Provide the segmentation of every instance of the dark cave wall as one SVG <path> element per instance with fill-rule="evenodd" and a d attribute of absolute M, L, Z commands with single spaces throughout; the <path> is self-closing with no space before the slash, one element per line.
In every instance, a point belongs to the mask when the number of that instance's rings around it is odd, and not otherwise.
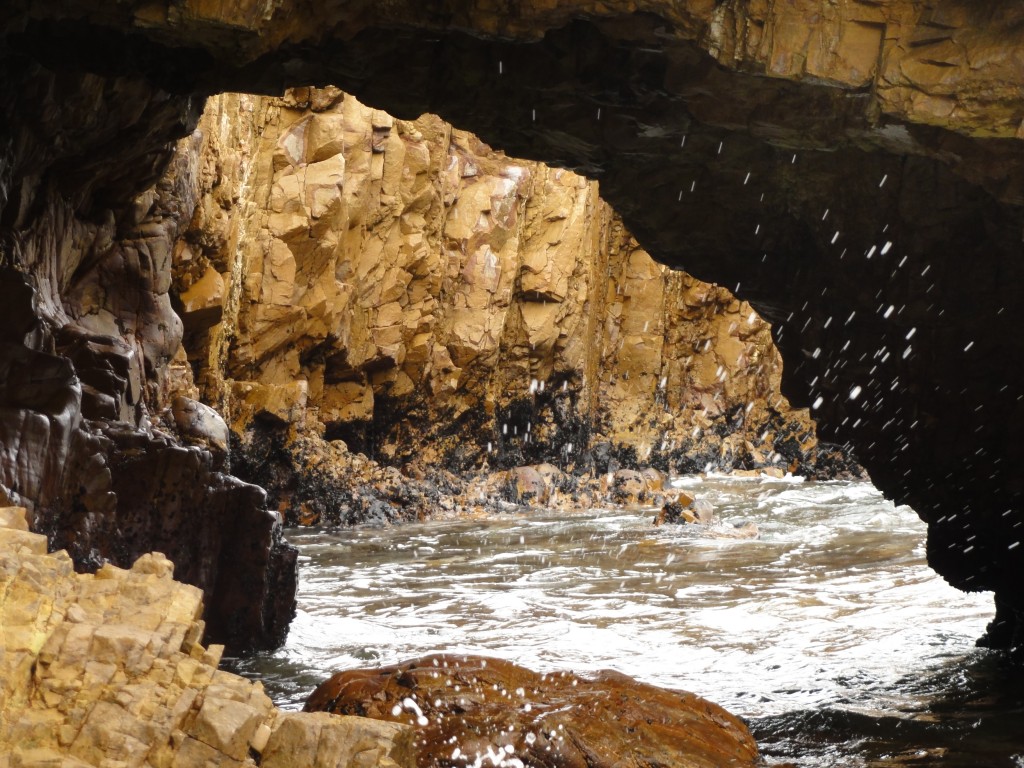
<path fill-rule="evenodd" d="M 4 61 L 0 169 L 0 289 L 4 318 L 0 340 L 0 503 L 26 506 L 34 529 L 47 535 L 52 548 L 67 548 L 80 569 L 93 569 L 108 561 L 126 568 L 145 552 L 162 551 L 176 564 L 176 577 L 205 589 L 209 639 L 238 649 L 274 646 L 282 641 L 294 610 L 295 550 L 283 542 L 279 518 L 266 509 L 264 491 L 223 474 L 223 457 L 204 445 L 183 445 L 168 424 L 167 410 L 174 385 L 170 363 L 179 349 L 182 327 L 170 304 L 170 247 L 194 206 L 192 158 L 174 154 L 175 140 L 190 132 L 203 99 L 164 93 L 145 79 L 47 71 L 20 56 Z"/>

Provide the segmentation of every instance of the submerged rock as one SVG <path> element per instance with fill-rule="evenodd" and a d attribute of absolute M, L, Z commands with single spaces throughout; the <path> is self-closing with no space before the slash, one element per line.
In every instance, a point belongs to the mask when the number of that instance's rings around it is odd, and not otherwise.
<path fill-rule="evenodd" d="M 495 766 L 533 766 L 540 768 L 657 768 L 664 766 L 719 768 L 761 765 L 757 747 L 745 724 L 720 707 L 691 693 L 659 688 L 612 671 L 602 671 L 587 679 L 566 671 L 541 675 L 501 659 L 440 654 L 376 669 L 360 669 L 337 673 L 317 688 L 306 703 L 305 710 L 361 715 L 410 725 L 417 729 L 418 763 L 420 768 L 470 765 L 490 762 Z"/>
<path fill-rule="evenodd" d="M 738 539 L 750 539 L 759 537 L 758 525 L 750 521 L 716 521 L 714 506 L 705 499 L 695 499 L 684 493 L 680 493 L 677 499 L 664 505 L 652 522 L 655 526 L 668 525 L 692 525 L 701 535 L 713 538 Z"/>

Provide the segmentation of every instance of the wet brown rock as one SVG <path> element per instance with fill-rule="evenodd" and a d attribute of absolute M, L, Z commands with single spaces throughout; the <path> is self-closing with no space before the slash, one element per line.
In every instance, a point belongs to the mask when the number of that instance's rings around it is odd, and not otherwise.
<path fill-rule="evenodd" d="M 282 542 L 280 520 L 266 509 L 262 491 L 221 473 L 229 438 L 220 417 L 199 403 L 179 350 L 184 326 L 171 306 L 172 256 L 179 233 L 195 207 L 196 152 L 170 155 L 170 142 L 191 131 L 190 98 L 167 95 L 138 77 L 104 78 L 87 74 L 5 66 L 0 92 L 23 94 L 40 113 L 37 121 L 10 120 L 12 103 L 4 96 L 0 124 L 0 294 L 4 314 L 0 344 L 0 499 L 27 508 L 32 530 L 45 532 L 52 547 L 67 547 L 77 568 L 92 571 L 108 563 L 128 568 L 140 555 L 158 548 L 175 561 L 179 577 L 207 590 L 211 635 L 238 648 L 272 645 L 282 640 L 294 609 L 295 551 Z M 8 63 L 6 43 L 0 43 L 0 57 Z"/>
<path fill-rule="evenodd" d="M 509 471 L 509 479 L 513 486 L 515 500 L 522 503 L 531 503 L 543 504 L 548 496 L 548 485 L 542 475 L 534 467 L 518 467 Z"/>
<path fill-rule="evenodd" d="M 460 765 L 481 758 L 502 765 L 596 768 L 607 766 L 688 766 L 708 768 L 760 765 L 757 748 L 745 725 L 721 708 L 693 694 L 657 688 L 612 671 L 603 671 L 588 679 L 564 671 L 542 675 L 499 659 L 450 655 L 435 655 L 388 667 L 340 672 L 318 687 L 307 702 L 305 710 L 361 715 L 411 725 L 417 732 L 419 767 Z"/>

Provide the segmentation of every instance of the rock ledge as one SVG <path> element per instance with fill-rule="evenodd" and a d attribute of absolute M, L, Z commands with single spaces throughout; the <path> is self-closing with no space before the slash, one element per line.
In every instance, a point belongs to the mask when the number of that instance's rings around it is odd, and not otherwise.
<path fill-rule="evenodd" d="M 268 768 L 303 765 L 343 768 L 367 765 L 408 768 L 414 764 L 410 729 L 402 725 L 351 717 L 283 712 L 274 707 L 260 685 L 217 669 L 223 646 L 203 647 L 202 591 L 172 580 L 173 564 L 159 553 L 143 554 L 128 571 L 107 564 L 94 574 L 75 574 L 71 558 L 63 551 L 47 554 L 45 537 L 29 532 L 23 508 L 0 508 L 0 768 L 31 766 L 66 768 L 141 766 L 168 768 L 204 766 L 262 766 Z"/>

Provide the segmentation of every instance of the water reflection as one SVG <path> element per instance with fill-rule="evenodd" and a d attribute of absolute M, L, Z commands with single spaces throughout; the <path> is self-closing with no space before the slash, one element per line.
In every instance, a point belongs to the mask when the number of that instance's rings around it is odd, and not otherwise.
<path fill-rule="evenodd" d="M 994 655 L 972 649 L 992 612 L 988 597 L 954 592 L 924 564 L 923 525 L 909 509 L 892 507 L 864 482 L 797 483 L 713 479 L 676 481 L 714 504 L 725 523 L 753 522 L 761 532 L 757 540 L 707 538 L 688 528 L 651 526 L 652 512 L 595 511 L 576 517 L 540 513 L 483 521 L 436 522 L 386 530 L 293 531 L 290 537 L 302 550 L 299 614 L 285 649 L 236 664 L 241 671 L 259 676 L 280 705 L 298 707 L 318 681 L 336 669 L 392 662 L 434 651 L 481 653 L 499 656 L 541 671 L 566 668 L 581 672 L 611 667 L 651 683 L 697 691 L 749 720 L 767 755 L 809 766 L 926 765 L 1017 765 L 1012 756 L 1024 752 L 1019 672 L 1003 669 Z M 973 749 L 990 762 L 965 762 Z"/>

